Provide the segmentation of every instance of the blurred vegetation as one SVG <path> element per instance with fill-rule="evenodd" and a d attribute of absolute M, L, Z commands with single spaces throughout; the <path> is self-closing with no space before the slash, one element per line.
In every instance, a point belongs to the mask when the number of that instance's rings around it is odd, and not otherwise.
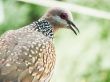
<path fill-rule="evenodd" d="M 60 30 L 56 33 L 55 43 L 57 58 L 56 66 L 54 75 L 53 76 L 52 82 L 110 82 L 110 62 L 109 64 L 110 58 L 110 20 L 102 19 L 84 15 L 75 13 L 73 13 L 74 18 L 75 22 L 80 30 L 80 34 L 77 36 L 76 36 L 69 30 L 64 29 Z M 1 34 L 10 29 L 16 29 L 31 23 L 32 22 L 40 18 L 45 12 L 48 8 L 47 8 L 37 5 L 21 2 L 19 2 L 15 0 L 0 0 L 4 3 L 3 4 L 5 19 L 1 24 L 0 22 L 0 34 Z M 88 7 L 94 8 L 99 10 L 108 11 L 110 12 L 110 0 L 82 0 L 84 1 L 78 0 L 58 0 L 60 1 L 64 1 L 64 2 L 77 4 Z"/>

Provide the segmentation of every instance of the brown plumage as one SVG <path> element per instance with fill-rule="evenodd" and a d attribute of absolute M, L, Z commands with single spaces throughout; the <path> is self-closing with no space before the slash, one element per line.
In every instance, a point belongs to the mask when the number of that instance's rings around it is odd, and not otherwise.
<path fill-rule="evenodd" d="M 69 16 L 70 16 L 69 13 L 62 9 L 58 8 L 54 8 L 50 10 L 42 17 L 37 21 L 36 21 L 31 24 L 16 30 L 12 30 L 8 31 L 1 36 L 0 39 L 0 82 L 49 82 L 50 79 L 52 75 L 55 64 L 55 52 L 53 42 L 53 36 L 55 32 L 56 32 L 58 28 L 61 28 L 67 26 L 68 24 L 70 28 L 77 34 L 75 30 L 71 27 L 73 26 L 79 31 L 75 25 L 71 22 Z"/>

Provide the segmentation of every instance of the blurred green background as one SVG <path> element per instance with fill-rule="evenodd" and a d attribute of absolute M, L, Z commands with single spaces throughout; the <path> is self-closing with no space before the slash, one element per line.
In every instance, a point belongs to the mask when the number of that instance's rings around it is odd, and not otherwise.
<path fill-rule="evenodd" d="M 80 34 L 77 36 L 75 36 L 73 32 L 70 30 L 66 29 L 62 29 L 58 31 L 55 35 L 54 43 L 55 43 L 56 52 L 57 58 L 55 70 L 53 77 L 51 82 L 110 82 L 110 20 L 106 19 L 103 19 L 76 13 L 72 13 L 74 17 L 74 20 L 77 26 L 80 30 Z M 0 0 L 0 35 L 6 31 L 12 29 L 16 29 L 24 26 L 31 23 L 32 22 L 39 19 L 45 12 L 48 8 L 39 5 L 31 4 L 14 0 Z M 110 0 L 59 0 L 59 1 L 67 3 L 72 3 L 87 7 L 90 7 L 99 10 L 106 11 L 110 12 Z"/>

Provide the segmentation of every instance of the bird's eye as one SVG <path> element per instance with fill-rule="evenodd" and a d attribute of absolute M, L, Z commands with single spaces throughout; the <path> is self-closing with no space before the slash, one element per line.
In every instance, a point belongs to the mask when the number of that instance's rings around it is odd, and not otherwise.
<path fill-rule="evenodd" d="M 68 17 L 67 13 L 61 13 L 60 16 L 62 19 L 67 19 Z"/>

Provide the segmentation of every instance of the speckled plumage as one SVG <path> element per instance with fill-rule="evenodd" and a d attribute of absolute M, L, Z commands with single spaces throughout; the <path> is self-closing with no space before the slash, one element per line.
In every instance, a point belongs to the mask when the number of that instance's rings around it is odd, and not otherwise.
<path fill-rule="evenodd" d="M 55 51 L 53 43 L 53 37 L 55 32 L 60 28 L 70 28 L 77 36 L 77 32 L 72 28 L 74 27 L 79 32 L 78 28 L 75 26 L 71 19 L 72 19 L 72 15 L 70 13 L 63 9 L 59 8 L 52 8 L 45 14 L 39 20 L 32 23 L 31 24 L 16 30 L 12 30 L 8 31 L 1 36 L 0 39 L 0 82 L 49 82 L 52 75 L 55 64 Z"/>
<path fill-rule="evenodd" d="M 50 24 L 45 20 L 40 20 L 42 21 L 34 22 L 29 25 L 24 27 L 17 30 L 12 30 L 7 32 L 1 36 L 0 41 L 0 77 L 0 82 L 8 82 L 12 81 L 13 82 L 17 80 L 20 82 L 48 82 L 49 79 L 46 79 L 52 76 L 51 75 L 54 67 L 55 61 L 55 53 L 52 40 L 53 34 L 52 36 L 52 29 Z M 48 29 L 50 28 L 51 30 L 44 30 L 46 29 L 45 25 L 46 25 Z M 30 81 L 27 81 L 28 77 L 29 78 Z M 8 77 L 12 76 L 11 77 L 11 78 Z M 44 28 L 45 26 L 45 29 L 42 28 Z M 43 30 L 43 34 L 42 32 Z"/>

